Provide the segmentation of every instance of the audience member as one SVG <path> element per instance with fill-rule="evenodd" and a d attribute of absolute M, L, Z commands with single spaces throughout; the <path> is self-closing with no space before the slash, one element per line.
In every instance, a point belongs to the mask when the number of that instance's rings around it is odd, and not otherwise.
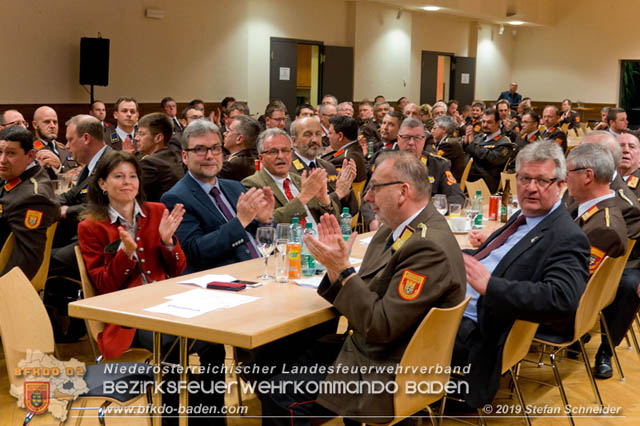
<path fill-rule="evenodd" d="M 170 119 L 175 132 L 180 133 L 183 129 L 182 125 L 179 120 L 177 116 L 177 104 L 175 100 L 171 97 L 166 97 L 161 100 L 161 106 L 162 110 Z"/>
<path fill-rule="evenodd" d="M 287 124 L 285 123 L 287 111 L 285 105 L 280 101 L 273 101 L 267 105 L 265 112 L 265 125 L 266 129 L 274 128 L 278 128 L 284 130 Z"/>
<path fill-rule="evenodd" d="M 354 111 L 353 106 L 351 102 L 343 102 L 338 105 L 337 110 L 337 115 L 346 116 L 353 118 L 354 116 Z"/>
<path fill-rule="evenodd" d="M 517 92 L 518 88 L 518 83 L 512 82 L 509 86 L 509 90 L 501 92 L 497 100 L 505 99 L 509 101 L 510 105 L 515 107 L 519 104 L 523 97 Z"/>
<path fill-rule="evenodd" d="M 136 150 L 134 143 L 135 127 L 139 116 L 138 111 L 138 103 L 133 97 L 121 97 L 116 100 L 114 107 L 114 117 L 117 124 L 115 129 L 108 133 L 106 143 L 112 148 L 134 154 Z"/>
<path fill-rule="evenodd" d="M 248 116 L 243 115 L 239 116 L 235 116 L 230 122 L 224 135 L 223 147 L 230 153 L 224 162 L 220 171 L 217 176 L 220 178 L 234 180 L 239 182 L 243 179 L 253 174 L 256 170 L 256 158 L 254 153 L 257 139 L 260 133 L 260 126 L 257 120 Z"/>
<path fill-rule="evenodd" d="M 618 171 L 627 185 L 635 194 L 636 198 L 640 198 L 640 145 L 637 137 L 629 133 L 624 133 L 617 138 L 622 151 L 622 156 L 620 165 Z"/>
<path fill-rule="evenodd" d="M 103 127 L 106 131 L 112 127 L 111 124 L 105 121 L 106 117 L 106 108 L 105 103 L 99 100 L 95 100 L 90 106 L 89 114 L 95 117 L 100 120 Z"/>
<path fill-rule="evenodd" d="M 560 118 L 557 106 L 549 105 L 544 108 L 542 118 L 542 123 L 546 128 L 540 137 L 545 140 L 550 140 L 556 142 L 561 148 L 563 152 L 567 152 L 567 138 L 559 123 Z"/>
<path fill-rule="evenodd" d="M 312 105 L 308 104 L 301 104 L 303 105 L 299 105 L 296 109 L 296 120 L 301 118 L 308 117 L 313 117 L 317 114 L 315 114 L 315 110 Z"/>
<path fill-rule="evenodd" d="M 58 174 L 63 173 L 67 173 L 78 166 L 69 153 L 64 147 L 64 145 L 56 141 L 58 134 L 58 118 L 55 110 L 47 106 L 40 106 L 34 113 L 33 126 L 36 140 L 34 141 L 33 146 L 36 152 L 36 159 L 42 167 L 48 171 L 50 177 L 55 179 Z"/>
<path fill-rule="evenodd" d="M 462 139 L 451 136 L 456 128 L 456 125 L 452 117 L 446 116 L 442 116 L 435 119 L 433 128 L 431 133 L 433 137 L 434 146 L 434 150 L 436 154 L 450 161 L 451 167 L 451 172 L 455 180 L 460 180 L 464 171 L 466 164 L 466 156 L 462 147 Z"/>
<path fill-rule="evenodd" d="M 559 125 L 561 126 L 565 124 L 568 124 L 568 129 L 572 129 L 577 131 L 580 127 L 580 118 L 577 112 L 571 109 L 572 103 L 570 99 L 563 99 L 561 106 L 562 114 L 560 118 Z"/>
<path fill-rule="evenodd" d="M 25 120 L 23 115 L 17 110 L 13 109 L 9 109 L 0 114 L 0 130 L 1 130 L 7 127 L 16 126 L 20 126 L 25 129 L 29 129 L 29 123 Z"/>
<path fill-rule="evenodd" d="M 619 108 L 610 108 L 607 114 L 608 131 L 614 136 L 617 137 L 623 133 L 627 132 L 628 122 L 626 113 L 623 109 Z"/>
<path fill-rule="evenodd" d="M 336 116 L 330 120 L 329 135 L 329 141 L 331 150 L 321 158 L 330 162 L 340 171 L 344 160 L 353 160 L 356 167 L 356 174 L 355 181 L 360 182 L 366 180 L 367 176 L 367 171 L 362 148 L 357 141 L 358 133 L 358 126 L 353 118 L 341 116 Z"/>

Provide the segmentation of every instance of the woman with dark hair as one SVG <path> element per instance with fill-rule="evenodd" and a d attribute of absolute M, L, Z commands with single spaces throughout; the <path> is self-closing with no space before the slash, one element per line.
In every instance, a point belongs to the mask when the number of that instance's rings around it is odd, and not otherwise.
<path fill-rule="evenodd" d="M 99 293 L 108 293 L 180 275 L 186 267 L 185 256 L 174 234 L 183 217 L 184 207 L 178 203 L 171 213 L 160 203 L 145 202 L 141 189 L 141 167 L 134 156 L 126 152 L 114 151 L 104 155 L 91 178 L 88 189 L 88 208 L 83 214 L 84 220 L 78 225 L 78 240 L 89 276 Z M 130 347 L 136 335 L 136 330 L 108 324 L 98 337 L 98 345 L 105 359 L 117 357 Z"/>

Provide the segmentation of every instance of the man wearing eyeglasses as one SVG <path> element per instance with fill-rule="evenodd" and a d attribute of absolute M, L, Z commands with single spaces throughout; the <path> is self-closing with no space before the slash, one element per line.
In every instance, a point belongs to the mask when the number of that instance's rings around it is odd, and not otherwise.
<path fill-rule="evenodd" d="M 563 152 L 555 143 L 546 141 L 528 145 L 518 154 L 516 165 L 517 196 L 521 210 L 515 213 L 504 226 L 495 232 L 475 250 L 463 255 L 467 280 L 467 293 L 471 300 L 464 314 L 456 339 L 453 358 L 453 365 L 472 367 L 464 379 L 469 385 L 469 393 L 461 396 L 470 407 L 478 408 L 491 401 L 497 390 L 500 376 L 502 351 L 506 337 L 516 319 L 540 323 L 539 332 L 547 331 L 569 338 L 573 336 L 574 316 L 589 275 L 588 264 L 590 246 L 586 236 L 561 204 L 561 192 L 566 173 L 566 165 Z M 477 234 L 470 233 L 472 243 L 476 242 Z"/>
<path fill-rule="evenodd" d="M 265 114 L 265 125 L 266 129 L 274 128 L 285 129 L 286 113 L 286 108 L 282 102 L 278 101 L 273 101 L 266 107 Z"/>
<path fill-rule="evenodd" d="M 336 219 L 325 214 L 321 221 L 320 239 L 305 237 L 305 243 L 314 257 L 328 269 L 318 289 L 318 294 L 334 305 L 349 321 L 349 331 L 341 336 L 332 335 L 311 345 L 295 365 L 321 367 L 316 374 L 291 375 L 284 372 L 271 379 L 275 383 L 284 380 L 295 380 L 302 384 L 302 392 L 274 391 L 266 395 L 261 395 L 264 425 L 311 424 L 311 417 L 342 416 L 350 422 L 385 423 L 393 419 L 393 392 L 340 392 L 341 384 L 377 381 L 387 384 L 395 380 L 395 374 L 385 368 L 397 365 L 417 327 L 432 307 L 450 308 L 463 300 L 465 276 L 460 251 L 446 222 L 429 201 L 431 192 L 425 167 L 415 156 L 405 152 L 389 151 L 379 157 L 365 199 L 373 205 L 383 224 L 370 242 L 359 271 L 355 271 L 349 260 L 350 250 L 355 241 L 355 233 L 345 243 Z M 329 375 L 322 367 L 343 366 Z M 362 369 L 378 368 L 376 372 L 361 374 Z M 325 389 L 318 394 L 309 389 Z"/>
<path fill-rule="evenodd" d="M 14 126 L 20 126 L 28 130 L 29 125 L 27 121 L 25 120 L 23 115 L 18 111 L 14 109 L 9 109 L 11 110 L 7 110 L 0 114 L 0 130 L 1 130 L 7 127 Z"/>
<path fill-rule="evenodd" d="M 222 136 L 217 126 L 208 120 L 194 120 L 183 132 L 183 147 L 182 160 L 187 165 L 188 171 L 182 179 L 161 197 L 161 201 L 171 209 L 178 203 L 184 204 L 185 212 L 183 220 L 175 233 L 187 257 L 187 267 L 184 273 L 189 273 L 259 257 L 257 247 L 253 236 L 259 224 L 270 222 L 274 204 L 272 191 L 268 188 L 245 191 L 240 183 L 229 180 L 216 178 L 223 164 L 222 143 Z"/>
<path fill-rule="evenodd" d="M 293 144 L 289 135 L 281 129 L 268 129 L 260 134 L 257 145 L 261 169 L 243 180 L 242 184 L 247 188 L 270 188 L 275 198 L 275 208 L 273 212 L 273 221 L 277 223 L 290 223 L 294 216 L 299 216 L 300 222 L 307 221 L 316 224 L 323 213 L 339 214 L 339 205 L 329 197 L 327 182 L 327 172 L 321 168 L 316 168 L 309 172 L 304 172 L 301 176 L 289 173 L 292 162 Z"/>

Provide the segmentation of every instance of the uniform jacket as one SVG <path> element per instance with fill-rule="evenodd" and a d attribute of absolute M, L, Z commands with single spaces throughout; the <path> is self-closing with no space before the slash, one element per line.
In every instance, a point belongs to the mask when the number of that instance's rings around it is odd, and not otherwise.
<path fill-rule="evenodd" d="M 486 135 L 482 134 L 475 137 L 472 142 L 463 146 L 464 151 L 474 160 L 469 172 L 468 181 L 475 181 L 480 179 L 484 179 L 491 193 L 495 193 L 498 188 L 500 180 L 500 173 L 504 170 L 507 163 L 511 157 L 514 150 L 514 146 L 506 136 L 498 135 L 489 141 L 484 141 Z"/>
<path fill-rule="evenodd" d="M 122 151 L 122 146 L 123 142 L 120 138 L 116 130 L 116 126 L 111 129 L 105 129 L 105 144 L 115 150 Z M 131 141 L 133 145 L 135 151 L 136 143 L 134 139 L 135 133 L 135 129 L 131 134 L 132 136 Z"/>
<path fill-rule="evenodd" d="M 255 162 L 256 158 L 251 149 L 245 149 L 230 155 L 223 164 L 218 176 L 219 178 L 234 180 L 240 182 L 245 178 L 252 175 L 256 171 Z"/>
<path fill-rule="evenodd" d="M 460 138 L 446 137 L 439 142 L 435 144 L 435 153 L 440 156 L 445 158 L 451 162 L 451 172 L 458 182 L 460 180 L 464 171 L 466 164 L 466 156 L 462 147 L 462 141 Z"/>
<path fill-rule="evenodd" d="M 492 273 L 484 296 L 480 296 L 477 302 L 478 316 L 477 332 L 472 343 L 469 359 L 471 370 L 465 377 L 469 384 L 469 393 L 465 399 L 470 406 L 479 407 L 491 401 L 497 390 L 501 371 L 502 353 L 507 336 L 516 319 L 539 323 L 545 327 L 568 334 L 573 333 L 573 319 L 588 278 L 589 242 L 582 231 L 563 207 L 559 206 L 518 242 L 503 258 Z M 519 216 L 515 213 L 504 226 L 492 234 L 473 254 L 479 252 L 509 226 Z"/>
<path fill-rule="evenodd" d="M 60 173 L 65 173 L 72 169 L 78 167 L 77 162 L 72 158 L 71 154 L 65 147 L 62 143 L 54 141 L 50 142 L 56 145 L 57 152 L 52 149 L 50 145 L 48 145 L 41 140 L 40 139 L 36 139 L 33 144 L 35 152 L 39 151 L 43 149 L 47 149 L 55 153 L 58 157 L 60 161 L 61 166 Z"/>
<path fill-rule="evenodd" d="M 633 192 L 638 200 L 640 200 L 640 169 L 636 169 L 632 174 L 627 177 L 626 183 L 627 187 Z"/>
<path fill-rule="evenodd" d="M 244 229 L 237 217 L 228 222 L 215 205 L 211 198 L 194 179 L 188 172 L 180 181 L 160 198 L 170 211 L 178 203 L 182 203 L 185 209 L 185 213 L 182 221 L 176 232 L 187 258 L 186 274 L 251 259 L 252 256 L 247 245 L 250 240 L 247 233 L 254 235 L 259 223 L 256 219 Z M 221 191 L 234 209 L 241 193 L 245 191 L 240 183 L 224 179 L 217 179 Z"/>
<path fill-rule="evenodd" d="M 465 275 L 463 261 L 458 245 L 445 220 L 429 203 L 409 225 L 415 231 L 397 251 L 386 244 L 392 232 L 390 228 L 382 226 L 374 236 L 365 254 L 359 273 L 348 280 L 343 287 L 340 282 L 331 283 L 326 276 L 317 290 L 319 294 L 334 305 L 349 321 L 349 332 L 334 365 L 350 366 L 394 366 L 398 364 L 414 332 L 431 307 L 451 307 L 461 302 L 464 297 Z M 392 393 L 358 395 L 324 394 L 319 395 L 317 402 L 342 416 L 357 419 L 362 416 L 375 416 L 360 420 L 375 423 L 385 422 L 394 413 Z M 326 377 L 327 381 L 379 380 L 386 382 L 394 380 L 394 374 L 370 372 L 372 374 L 331 374 Z"/>
<path fill-rule="evenodd" d="M 564 124 L 568 124 L 568 128 L 576 130 L 580 128 L 580 118 L 577 112 L 572 110 L 570 110 L 558 124 L 560 127 Z"/>
<path fill-rule="evenodd" d="M 161 196 L 177 183 L 184 175 L 184 170 L 181 158 L 177 157 L 169 148 L 164 148 L 149 155 L 143 156 L 140 162 L 142 170 L 142 180 L 144 193 L 148 201 L 159 202 Z"/>
<path fill-rule="evenodd" d="M 119 222 L 112 223 L 109 218 L 103 221 L 83 220 L 78 227 L 78 240 L 90 279 L 100 294 L 104 294 L 141 285 L 143 274 L 149 283 L 180 275 L 185 269 L 186 259 L 178 241 L 174 237 L 174 246 L 171 250 L 162 244 L 158 230 L 165 206 L 159 203 L 144 203 L 141 207 L 146 217 L 138 217 L 138 227 L 135 239 L 138 247 L 136 251 L 137 258 L 130 259 L 120 247 L 121 242 L 118 230 Z M 98 335 L 98 343 L 101 353 L 107 358 L 116 357 L 129 348 L 137 330 L 107 323 L 104 330 Z"/>
<path fill-rule="evenodd" d="M 46 234 L 47 228 L 59 219 L 60 213 L 59 205 L 56 200 L 53 188 L 46 171 L 38 164 L 23 172 L 19 177 L 8 181 L 0 180 L 0 245 L 4 243 L 12 231 L 15 236 L 15 245 L 4 271 L 0 271 L 0 275 L 16 266 L 20 267 L 26 276 L 31 279 L 35 276 L 42 262 L 46 240 Z"/>
<path fill-rule="evenodd" d="M 559 123 L 545 130 L 542 135 L 542 139 L 553 141 L 557 143 L 562 149 L 566 154 L 568 145 L 567 144 L 567 137 L 560 127 L 560 123 Z"/>
<path fill-rule="evenodd" d="M 361 146 L 356 140 L 354 143 L 345 148 L 338 151 L 332 151 L 322 156 L 322 159 L 326 160 L 335 166 L 337 171 L 341 170 L 344 159 L 353 159 L 356 165 L 357 173 L 354 182 L 360 182 L 366 180 L 367 176 L 367 171 L 366 164 Z"/>
<path fill-rule="evenodd" d="M 301 218 L 306 217 L 307 213 L 298 196 L 289 201 L 278 187 L 275 182 L 265 170 L 261 169 L 242 181 L 242 185 L 248 189 L 252 187 L 261 188 L 267 186 L 273 191 L 275 200 L 275 208 L 273 214 L 273 220 L 277 223 L 290 223 L 293 217 L 297 215 Z M 322 214 L 326 213 L 333 214 L 337 216 L 340 214 L 339 205 L 332 199 L 330 206 L 322 206 L 314 197 L 307 204 L 308 207 L 316 222 L 318 223 Z M 301 179 L 299 175 L 295 174 L 289 174 L 291 181 L 300 192 L 301 189 Z"/>

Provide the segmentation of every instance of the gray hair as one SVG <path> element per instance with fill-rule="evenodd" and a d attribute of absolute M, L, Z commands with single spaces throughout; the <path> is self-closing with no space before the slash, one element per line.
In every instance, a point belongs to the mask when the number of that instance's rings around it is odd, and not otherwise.
<path fill-rule="evenodd" d="M 614 161 L 610 151 L 604 146 L 598 143 L 589 143 L 579 145 L 570 151 L 567 158 L 567 162 L 571 162 L 574 169 L 591 169 L 594 175 L 594 179 L 597 183 L 608 184 L 613 177 L 615 169 L 614 165 Z"/>
<path fill-rule="evenodd" d="M 437 126 L 445 129 L 447 133 L 447 135 L 451 135 L 454 131 L 456 128 L 456 124 L 453 118 L 454 117 L 452 117 L 448 115 L 444 115 L 444 116 L 437 117 L 434 121 Z"/>
<path fill-rule="evenodd" d="M 65 123 L 66 127 L 72 124 L 76 127 L 75 131 L 77 136 L 81 136 L 86 133 L 90 135 L 94 139 L 103 143 L 104 139 L 104 130 L 100 121 L 96 118 L 90 115 L 84 114 L 80 114 L 74 116 Z"/>
<path fill-rule="evenodd" d="M 431 195 L 431 184 L 429 181 L 428 168 L 419 159 L 409 152 L 403 151 L 384 151 L 378 157 L 375 162 L 375 166 L 377 167 L 387 160 L 393 161 L 393 169 L 398 179 L 411 185 L 416 194 L 416 198 L 420 201 L 428 200 Z"/>
<path fill-rule="evenodd" d="M 385 105 L 385 104 L 390 107 L 390 106 L 389 102 L 385 101 L 377 101 L 376 103 L 375 101 L 374 107 L 374 111 L 376 107 L 380 105 Z"/>
<path fill-rule="evenodd" d="M 338 100 L 335 96 L 330 94 L 327 94 L 323 96 L 322 100 L 324 101 L 325 98 L 329 98 L 330 99 L 332 104 L 336 106 L 338 106 Z"/>
<path fill-rule="evenodd" d="M 293 149 L 293 143 L 291 138 L 289 134 L 287 134 L 284 130 L 277 128 L 271 128 L 264 131 L 259 135 L 257 145 L 257 150 L 259 154 L 262 154 L 264 150 L 264 143 L 267 138 L 272 137 L 282 136 L 286 137 L 289 142 L 292 149 Z"/>
<path fill-rule="evenodd" d="M 326 109 L 327 108 L 331 106 L 336 107 L 336 113 L 337 111 L 337 106 L 333 104 L 329 103 L 330 104 L 320 104 L 319 109 L 319 113 L 323 115 Z"/>
<path fill-rule="evenodd" d="M 314 117 L 304 117 L 297 119 L 290 124 L 290 134 L 292 138 L 296 138 L 298 135 L 298 126 L 308 119 L 317 121 L 319 124 L 320 120 L 317 116 L 312 116 Z"/>
<path fill-rule="evenodd" d="M 212 133 L 218 136 L 221 142 L 223 140 L 221 132 L 217 125 L 210 121 L 203 118 L 192 121 L 184 130 L 182 134 L 182 149 L 185 150 L 189 148 L 189 138 L 194 137 L 204 136 Z"/>
<path fill-rule="evenodd" d="M 603 146 L 609 150 L 613 158 L 615 168 L 617 169 L 620 165 L 622 158 L 622 150 L 615 136 L 607 131 L 597 130 L 599 131 L 592 131 L 585 135 L 582 141 L 582 144 L 587 143 L 595 143 L 599 144 Z"/>
<path fill-rule="evenodd" d="M 399 128 L 399 131 L 405 128 L 413 129 L 414 128 L 419 128 L 423 130 L 424 132 L 424 124 L 419 120 L 415 118 L 411 117 L 407 118 L 405 118 L 402 122 Z"/>
<path fill-rule="evenodd" d="M 438 107 L 443 107 L 445 109 L 445 113 L 446 112 L 448 108 L 446 103 L 444 102 L 441 101 L 437 102 L 432 106 L 432 110 Z"/>
<path fill-rule="evenodd" d="M 543 162 L 549 160 L 553 161 L 555 164 L 554 177 L 560 180 L 564 180 L 566 176 L 566 161 L 562 150 L 558 144 L 552 141 L 541 141 L 528 145 L 519 152 L 516 158 L 516 173 L 518 173 L 522 164 L 526 162 Z"/>
<path fill-rule="evenodd" d="M 344 107 L 345 106 L 351 106 L 353 110 L 353 103 L 350 101 L 344 101 L 346 102 L 342 102 L 337 105 L 337 111 L 340 112 Z"/>

